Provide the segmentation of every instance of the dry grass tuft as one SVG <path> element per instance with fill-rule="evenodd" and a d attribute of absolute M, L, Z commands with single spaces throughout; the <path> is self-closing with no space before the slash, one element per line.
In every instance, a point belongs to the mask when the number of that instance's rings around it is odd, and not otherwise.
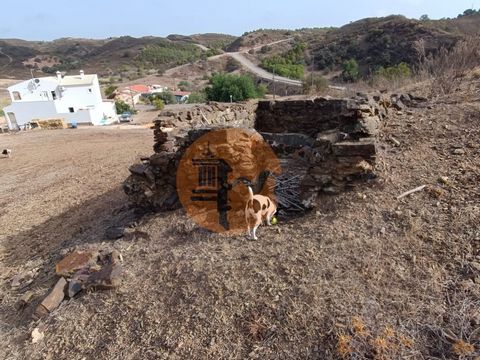
<path fill-rule="evenodd" d="M 452 346 L 452 350 L 456 355 L 461 356 L 467 356 L 473 354 L 475 350 L 475 346 L 474 345 L 469 343 L 462 340 L 457 340 Z"/>
<path fill-rule="evenodd" d="M 338 335 L 337 352 L 342 358 L 345 358 L 349 356 L 353 353 L 353 349 L 350 345 L 352 338 L 351 336 L 341 334 L 343 335 Z"/>

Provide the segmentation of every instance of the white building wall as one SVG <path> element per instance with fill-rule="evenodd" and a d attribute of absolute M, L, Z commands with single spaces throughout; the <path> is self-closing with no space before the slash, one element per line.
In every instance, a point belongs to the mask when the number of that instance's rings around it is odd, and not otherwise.
<path fill-rule="evenodd" d="M 12 86 L 8 88 L 10 97 L 12 102 L 21 102 L 44 101 L 53 100 L 51 92 L 56 90 L 58 85 L 55 81 L 51 81 L 50 78 L 41 78 L 37 84 L 34 79 L 28 80 Z M 13 94 L 17 91 L 21 98 L 21 100 L 16 100 Z"/>
<path fill-rule="evenodd" d="M 9 123 L 9 128 L 13 130 L 9 117 L 9 112 L 14 113 L 16 121 L 18 126 L 22 126 L 31 121 L 39 119 L 44 119 L 59 118 L 61 117 L 57 117 L 57 112 L 54 103 L 51 101 L 24 101 L 20 102 L 15 102 L 8 106 L 3 109 Z"/>
<path fill-rule="evenodd" d="M 12 104 L 4 109 L 5 113 L 14 113 L 16 122 L 20 127 L 33 120 L 44 119 L 63 119 L 67 123 L 91 123 L 95 125 L 101 125 L 111 123 L 116 121 L 116 113 L 114 103 L 108 102 L 103 103 L 97 75 L 94 75 L 91 84 L 59 86 L 55 78 L 40 78 L 39 83 L 32 80 L 25 81 L 8 88 L 12 100 Z M 13 94 L 16 90 L 20 95 L 22 100 L 15 100 Z M 13 130 L 13 124 L 9 120 L 9 127 Z M 55 91 L 55 95 L 56 99 L 53 98 L 52 91 Z"/>
<path fill-rule="evenodd" d="M 93 109 L 97 106 L 101 106 L 102 100 L 101 95 L 96 92 L 93 85 L 91 86 L 70 86 L 61 88 L 61 97 L 57 100 L 55 102 L 58 113 L 65 113 L 70 111 L 69 108 L 73 108 L 75 112 L 82 109 Z"/>

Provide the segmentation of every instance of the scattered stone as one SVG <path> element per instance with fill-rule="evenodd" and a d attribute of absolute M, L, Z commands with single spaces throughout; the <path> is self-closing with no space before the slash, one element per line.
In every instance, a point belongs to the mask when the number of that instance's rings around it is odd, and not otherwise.
<path fill-rule="evenodd" d="M 90 288 L 108 290 L 119 286 L 120 284 L 123 271 L 121 264 L 107 264 L 100 270 L 91 274 L 88 278 L 86 282 L 86 286 Z"/>
<path fill-rule="evenodd" d="M 72 280 L 70 280 L 68 285 L 67 296 L 70 298 L 72 298 L 82 290 L 83 288 L 82 282 L 76 279 Z"/>
<path fill-rule="evenodd" d="M 439 182 L 443 184 L 448 185 L 449 183 L 449 178 L 446 176 L 440 176 L 438 179 Z"/>
<path fill-rule="evenodd" d="M 17 289 L 19 290 L 23 289 L 32 283 L 37 271 L 38 270 L 31 270 L 31 271 L 19 273 L 14 276 L 11 280 L 11 286 L 13 289 Z"/>
<path fill-rule="evenodd" d="M 18 273 L 12 278 L 11 283 L 11 287 L 14 288 L 18 288 L 21 284 L 24 278 L 24 274 Z"/>
<path fill-rule="evenodd" d="M 457 155 L 463 155 L 465 154 L 465 150 L 460 148 L 456 148 L 458 149 L 454 149 L 452 152 L 452 154 Z"/>
<path fill-rule="evenodd" d="M 113 240 L 121 238 L 124 236 L 124 227 L 120 226 L 114 226 L 107 228 L 105 232 L 105 237 L 110 240 Z"/>
<path fill-rule="evenodd" d="M 67 285 L 67 281 L 62 277 L 61 277 L 47 297 L 40 304 L 35 311 L 34 316 L 35 318 L 39 319 L 45 316 L 57 308 L 63 300 L 65 296 L 65 290 Z"/>
<path fill-rule="evenodd" d="M 122 256 L 119 251 L 115 250 L 111 250 L 113 251 L 101 251 L 98 257 L 98 261 L 101 265 L 112 264 L 117 264 L 123 262 L 123 260 Z"/>
<path fill-rule="evenodd" d="M 87 251 L 74 251 L 65 257 L 59 262 L 56 265 L 56 271 L 57 275 L 69 277 L 74 273 L 80 269 L 88 267 L 96 263 L 96 259 L 98 254 L 97 252 Z"/>
<path fill-rule="evenodd" d="M 44 338 L 44 332 L 39 329 L 41 328 L 37 327 L 32 331 L 31 335 L 32 339 L 32 343 L 34 344 L 39 342 L 43 340 Z"/>

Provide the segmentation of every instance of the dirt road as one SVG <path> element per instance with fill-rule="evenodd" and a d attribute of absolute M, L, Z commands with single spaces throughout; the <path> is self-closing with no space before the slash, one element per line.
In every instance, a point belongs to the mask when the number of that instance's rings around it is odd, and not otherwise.
<path fill-rule="evenodd" d="M 247 69 L 258 77 L 267 80 L 271 80 L 275 79 L 276 82 L 296 86 L 302 86 L 302 82 L 298 80 L 291 79 L 284 77 L 275 75 L 271 73 L 256 65 L 243 55 L 245 53 L 250 49 L 246 49 L 240 52 L 229 52 L 213 56 L 207 59 L 212 60 L 219 59 L 223 57 L 231 57 L 235 59 L 239 62 Z M 190 64 L 186 64 L 174 68 L 168 69 L 165 73 L 166 76 L 170 76 L 175 73 L 191 65 Z M 271 46 L 280 43 L 287 42 L 292 40 L 292 38 L 289 38 L 276 41 L 271 43 L 259 45 L 252 48 L 251 49 L 255 50 L 260 48 L 264 46 Z M 195 45 L 199 46 L 198 44 Z"/>

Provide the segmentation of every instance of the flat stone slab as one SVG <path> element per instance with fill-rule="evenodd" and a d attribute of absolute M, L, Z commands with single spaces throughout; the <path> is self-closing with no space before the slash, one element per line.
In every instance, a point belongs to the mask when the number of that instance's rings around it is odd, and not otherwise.
<path fill-rule="evenodd" d="M 98 253 L 90 251 L 73 251 L 73 252 L 64 257 L 61 261 L 56 264 L 56 273 L 61 276 L 65 276 L 68 277 L 77 271 L 77 270 L 91 266 L 95 264 Z"/>
<path fill-rule="evenodd" d="M 332 145 L 332 150 L 335 156 L 339 156 L 346 157 L 355 156 L 370 157 L 375 156 L 376 152 L 376 148 L 374 140 L 368 140 L 364 141 L 351 141 L 339 142 Z"/>

